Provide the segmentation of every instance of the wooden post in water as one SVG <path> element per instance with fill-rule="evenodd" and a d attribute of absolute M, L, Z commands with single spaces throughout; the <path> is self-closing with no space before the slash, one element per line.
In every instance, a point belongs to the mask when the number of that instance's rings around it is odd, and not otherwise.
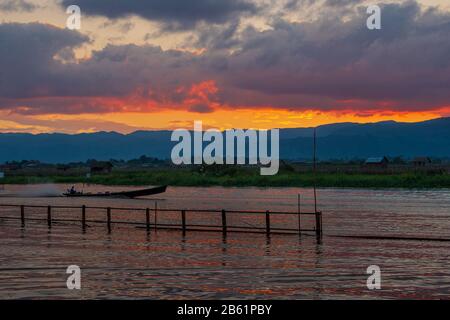
<path fill-rule="evenodd" d="M 83 231 L 86 227 L 86 207 L 84 204 L 82 207 L 82 225 Z"/>
<path fill-rule="evenodd" d="M 322 237 L 322 213 L 317 211 L 317 163 L 316 165 L 317 159 L 317 144 L 316 140 L 317 140 L 316 128 L 314 128 L 314 143 L 313 158 L 314 186 L 314 206 L 316 221 L 316 236 L 319 241 Z"/>
<path fill-rule="evenodd" d="M 269 237 L 271 231 L 270 218 L 270 212 L 268 211 L 266 211 L 266 232 Z"/>
<path fill-rule="evenodd" d="M 317 163 L 316 165 L 317 159 L 317 154 L 316 156 L 317 150 L 317 141 L 316 143 L 317 137 L 316 132 L 316 128 L 314 128 L 314 133 L 313 152 L 313 177 L 314 185 L 313 189 L 314 193 L 314 202 L 315 214 L 317 211 L 317 167 Z"/>
<path fill-rule="evenodd" d="M 157 228 L 157 202 L 155 202 L 155 210 L 154 208 L 155 212 L 155 219 L 154 217 L 155 221 L 155 226 L 154 226 L 156 230 Z"/>
<path fill-rule="evenodd" d="M 186 212 L 187 211 L 183 210 L 181 211 L 182 225 L 183 234 L 185 234 L 186 230 Z"/>
<path fill-rule="evenodd" d="M 322 237 L 323 231 L 322 216 L 322 211 L 320 211 L 319 214 L 320 230 L 320 237 Z"/>
<path fill-rule="evenodd" d="M 150 231 L 150 209 L 148 208 L 146 208 L 146 227 L 147 231 Z"/>
<path fill-rule="evenodd" d="M 109 206 L 107 209 L 107 221 L 108 233 L 111 233 L 111 209 Z"/>
<path fill-rule="evenodd" d="M 24 205 L 22 205 L 20 206 L 21 212 L 21 222 L 23 228 L 25 225 L 25 209 Z"/>
<path fill-rule="evenodd" d="M 222 210 L 222 224 L 223 234 L 225 235 L 227 232 L 227 226 L 226 211 L 224 210 Z"/>
<path fill-rule="evenodd" d="M 302 195 L 298 194 L 298 230 L 300 236 L 301 234 L 301 196 Z"/>
<path fill-rule="evenodd" d="M 52 224 L 51 210 L 51 206 L 48 206 L 47 209 L 47 217 L 48 227 L 51 228 Z"/>
<path fill-rule="evenodd" d="M 316 212 L 315 216 L 316 220 L 316 233 L 317 239 L 320 239 L 322 236 L 322 212 Z"/>

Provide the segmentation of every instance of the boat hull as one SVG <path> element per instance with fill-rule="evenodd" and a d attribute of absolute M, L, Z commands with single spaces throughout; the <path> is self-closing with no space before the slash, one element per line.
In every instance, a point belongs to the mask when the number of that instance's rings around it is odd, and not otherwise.
<path fill-rule="evenodd" d="M 67 197 L 76 198 L 92 197 L 113 198 L 122 198 L 131 199 L 139 197 L 154 195 L 164 193 L 166 190 L 167 186 L 162 186 L 158 187 L 131 191 L 99 193 L 64 193 L 63 195 Z"/>

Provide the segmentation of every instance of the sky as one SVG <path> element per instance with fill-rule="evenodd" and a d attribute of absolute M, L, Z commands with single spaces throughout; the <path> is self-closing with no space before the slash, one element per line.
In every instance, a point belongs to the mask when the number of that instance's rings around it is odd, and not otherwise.
<path fill-rule="evenodd" d="M 416 122 L 450 115 L 450 0 L 382 0 L 378 1 L 342 0 L 95 0 L 0 0 L 0 132 L 56 132 L 73 133 L 103 131 L 131 132 L 141 130 L 192 128 L 194 121 L 202 120 L 205 128 L 251 128 L 260 129 L 315 126 L 335 122 L 374 122 L 388 120 Z M 366 25 L 367 7 L 375 3 L 381 7 L 381 30 L 369 30 Z M 71 31 L 65 24 L 69 16 L 65 9 L 70 5 L 78 5 L 81 10 L 81 29 Z"/>

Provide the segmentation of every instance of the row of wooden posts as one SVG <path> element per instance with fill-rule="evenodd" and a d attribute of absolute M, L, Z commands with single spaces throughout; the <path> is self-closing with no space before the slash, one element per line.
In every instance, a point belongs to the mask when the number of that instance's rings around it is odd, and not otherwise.
<path fill-rule="evenodd" d="M 272 214 L 298 215 L 298 229 L 281 229 L 287 231 L 294 231 L 300 234 L 304 231 L 314 231 L 319 239 L 322 237 L 322 212 L 319 211 L 314 213 L 272 212 Z M 175 210 L 163 209 L 159 209 L 161 211 L 181 211 L 181 229 L 184 233 L 189 230 L 186 221 L 186 215 L 187 211 L 198 212 L 221 212 L 221 229 L 224 234 L 228 233 L 227 215 L 227 211 L 223 209 L 222 211 L 212 210 L 191 210 L 179 209 Z M 315 215 L 315 230 L 303 230 L 301 224 L 301 215 Z M 273 232 L 274 228 L 271 228 L 271 212 L 269 211 L 261 212 L 253 211 L 238 211 L 244 213 L 265 214 L 265 232 L 268 236 Z M 95 209 L 106 209 L 106 222 L 109 233 L 111 232 L 113 223 L 112 218 L 112 207 L 101 208 L 95 207 Z M 146 219 L 145 224 L 147 231 L 151 230 L 152 226 L 150 215 L 152 209 L 146 207 L 145 214 Z M 41 206 L 30 206 L 20 205 L 20 213 L 22 226 L 25 226 L 26 219 L 25 214 L 25 207 L 45 208 Z M 87 208 L 84 204 L 81 208 L 81 222 L 83 230 L 85 230 L 87 226 L 86 214 Z M 47 206 L 47 224 L 50 229 L 52 226 L 52 206 Z M 157 215 L 158 211 L 157 204 L 153 210 L 155 213 L 155 218 L 153 226 L 154 230 L 158 228 Z M 65 208 L 78 209 L 81 207 L 61 207 L 55 206 L 55 208 Z M 134 209 L 114 208 L 118 210 L 144 210 L 142 209 Z M 204 227 L 215 227 L 206 225 Z M 229 211 L 234 213 L 238 212 L 236 211 Z M 0 205 L 1 208 L 5 205 Z M 177 225 L 171 225 L 172 227 Z M 237 228 L 235 225 L 233 228 Z M 12 205 L 7 206 L 11 207 Z"/>

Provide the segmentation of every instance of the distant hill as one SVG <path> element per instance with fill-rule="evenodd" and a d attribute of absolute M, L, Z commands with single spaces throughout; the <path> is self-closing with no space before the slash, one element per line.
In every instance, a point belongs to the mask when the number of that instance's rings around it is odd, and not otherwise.
<path fill-rule="evenodd" d="M 321 126 L 317 128 L 317 136 L 318 156 L 319 160 L 363 158 L 374 156 L 402 156 L 407 158 L 421 155 L 433 157 L 450 157 L 450 118 L 441 118 L 433 120 L 415 123 L 400 123 L 392 121 L 366 124 L 342 123 Z M 168 159 L 174 143 L 170 142 L 171 131 L 138 131 L 127 135 L 114 132 L 103 132 L 72 135 L 64 134 L 40 134 L 36 135 L 19 133 L 0 133 L 0 163 L 15 160 L 36 160 L 49 163 L 63 163 L 83 161 L 90 159 L 104 160 L 115 159 L 129 160 L 145 155 L 162 159 Z M 282 159 L 294 160 L 311 158 L 313 128 L 295 128 L 280 130 L 280 154 Z"/>

